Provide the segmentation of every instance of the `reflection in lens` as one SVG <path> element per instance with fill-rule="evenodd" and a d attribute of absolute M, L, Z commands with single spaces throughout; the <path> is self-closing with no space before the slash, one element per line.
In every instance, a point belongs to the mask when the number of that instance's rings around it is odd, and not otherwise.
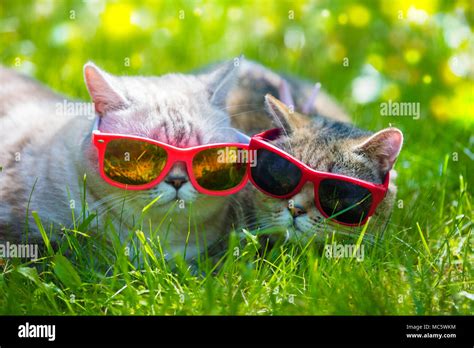
<path fill-rule="evenodd" d="M 301 171 L 297 166 L 273 152 L 263 149 L 259 149 L 257 152 L 256 166 L 251 168 L 251 174 L 254 181 L 260 188 L 274 195 L 281 196 L 291 193 L 297 186 L 300 181 L 302 175 Z"/>
<path fill-rule="evenodd" d="M 321 208 L 330 218 L 340 222 L 351 224 L 358 224 L 367 217 L 372 204 L 372 196 L 369 190 L 361 186 L 344 181 L 335 179 L 326 179 L 321 182 L 319 188 L 319 197 Z"/>
<path fill-rule="evenodd" d="M 105 151 L 104 162 L 104 173 L 111 179 L 119 183 L 130 185 L 141 185 L 149 183 L 158 177 L 165 166 L 167 159 L 167 152 L 159 146 L 142 141 L 130 139 L 114 139 L 108 143 Z"/>
<path fill-rule="evenodd" d="M 199 185 L 206 189 L 214 191 L 221 191 L 233 188 L 239 185 L 242 181 L 246 172 L 246 166 L 247 150 L 234 147 L 223 147 L 221 148 L 211 148 L 197 153 L 193 159 L 192 165 L 193 173 Z"/>

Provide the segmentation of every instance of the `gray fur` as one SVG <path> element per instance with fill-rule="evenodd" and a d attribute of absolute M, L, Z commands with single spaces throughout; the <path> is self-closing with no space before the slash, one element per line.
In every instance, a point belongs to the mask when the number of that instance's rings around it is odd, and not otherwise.
<path fill-rule="evenodd" d="M 146 213 L 145 222 L 150 219 L 156 227 L 168 213 L 166 222 L 159 233 L 167 253 L 183 252 L 189 229 L 189 214 L 192 214 L 192 224 L 205 229 L 207 246 L 221 240 L 229 228 L 232 198 L 199 195 L 188 180 L 177 190 L 165 180 L 152 189 L 144 191 L 126 191 L 109 185 L 99 176 L 96 150 L 91 143 L 92 119 L 86 115 L 58 115 L 55 106 L 66 98 L 55 94 L 39 84 L 9 69 L 0 68 L 1 83 L 11 87 L 0 90 L 0 120 L 1 124 L 0 143 L 0 163 L 3 167 L 0 177 L 0 241 L 18 241 L 26 239 L 26 224 L 29 224 L 28 238 L 30 242 L 41 242 L 41 236 L 30 214 L 26 215 L 29 196 L 36 182 L 29 209 L 37 211 L 46 227 L 54 225 L 53 241 L 58 239 L 61 226 L 71 227 L 71 200 L 75 201 L 75 215 L 79 216 L 83 175 L 87 175 L 87 195 L 90 210 L 98 212 L 102 222 L 108 216 L 114 220 L 125 241 L 135 220 L 139 218 L 142 208 L 160 194 L 161 199 Z M 234 71 L 225 64 L 209 74 L 195 75 L 171 74 L 159 77 L 119 77 L 110 75 L 90 63 L 84 66 L 87 86 L 101 119 L 100 130 L 106 132 L 139 135 L 181 147 L 236 140 L 235 135 L 230 129 L 230 120 L 223 107 L 225 94 L 232 87 Z M 188 237 L 187 258 L 197 255 L 195 231 Z M 187 175 L 183 165 L 178 163 L 168 175 Z M 184 208 L 180 208 L 176 200 L 184 201 Z M 22 156 L 19 161 L 15 161 L 15 152 Z M 123 203 L 126 210 L 120 223 Z"/>

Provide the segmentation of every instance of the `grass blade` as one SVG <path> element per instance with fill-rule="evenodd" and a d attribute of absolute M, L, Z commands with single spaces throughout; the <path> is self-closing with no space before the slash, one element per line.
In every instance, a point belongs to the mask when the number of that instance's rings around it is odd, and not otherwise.
<path fill-rule="evenodd" d="M 43 226 L 40 218 L 37 212 L 36 211 L 32 211 L 32 215 L 37 225 L 44 242 L 48 253 L 49 255 L 53 255 L 54 253 L 48 236 Z"/>

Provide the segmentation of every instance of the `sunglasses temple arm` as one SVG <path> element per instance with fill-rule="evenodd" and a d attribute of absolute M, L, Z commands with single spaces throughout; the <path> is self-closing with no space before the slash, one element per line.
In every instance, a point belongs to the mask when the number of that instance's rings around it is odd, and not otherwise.
<path fill-rule="evenodd" d="M 92 132 L 97 131 L 99 130 L 100 118 L 101 117 L 96 117 L 96 118 L 93 125 Z"/>
<path fill-rule="evenodd" d="M 237 137 L 237 139 L 239 143 L 248 144 L 250 143 L 250 137 L 236 129 L 233 129 Z"/>

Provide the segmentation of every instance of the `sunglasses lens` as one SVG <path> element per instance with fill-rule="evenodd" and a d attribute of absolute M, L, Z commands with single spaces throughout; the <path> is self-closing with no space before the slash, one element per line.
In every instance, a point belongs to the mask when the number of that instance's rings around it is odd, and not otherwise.
<path fill-rule="evenodd" d="M 167 159 L 167 152 L 159 146 L 142 141 L 130 139 L 114 139 L 108 143 L 105 151 L 104 162 L 104 171 L 107 177 L 116 182 L 129 185 L 141 185 L 149 183 L 158 177 L 165 166 Z"/>
<path fill-rule="evenodd" d="M 319 188 L 319 199 L 322 210 L 332 219 L 339 222 L 350 224 L 360 224 L 367 216 L 371 207 L 373 202 L 371 192 L 367 189 L 358 185 L 340 180 L 332 179 L 326 179 L 321 182 Z"/>
<path fill-rule="evenodd" d="M 240 184 L 244 178 L 246 171 L 246 163 L 248 154 L 248 150 L 229 146 L 230 147 L 212 148 L 201 151 L 194 156 L 192 164 L 193 173 L 198 184 L 203 188 L 212 191 L 223 191 L 234 188 Z"/>
<path fill-rule="evenodd" d="M 275 153 L 264 149 L 257 149 L 256 165 L 251 168 L 251 174 L 255 184 L 268 193 L 278 196 L 283 196 L 292 192 L 298 185 L 302 176 L 301 170 L 294 164 Z"/>

